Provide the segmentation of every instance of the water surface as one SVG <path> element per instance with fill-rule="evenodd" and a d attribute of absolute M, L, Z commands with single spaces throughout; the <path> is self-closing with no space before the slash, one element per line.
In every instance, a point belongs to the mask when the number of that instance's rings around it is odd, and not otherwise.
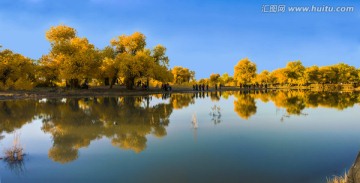
<path fill-rule="evenodd" d="M 20 135 L 20 142 L 26 153 L 25 160 L 17 165 L 1 160 L 0 171 L 1 182 L 132 182 L 294 182 L 326 182 L 326 177 L 343 174 L 352 164 L 360 148 L 360 134 L 359 109 L 360 97 L 358 93 L 332 93 L 301 91 L 269 91 L 265 92 L 224 92 L 156 95 L 132 97 L 71 98 L 32 100 L 0 101 L 0 145 L 1 153 L 12 146 L 15 134 Z"/>

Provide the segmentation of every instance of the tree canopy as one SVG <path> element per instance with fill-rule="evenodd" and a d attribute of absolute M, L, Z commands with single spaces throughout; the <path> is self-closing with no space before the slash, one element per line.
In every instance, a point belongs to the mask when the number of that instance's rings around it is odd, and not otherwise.
<path fill-rule="evenodd" d="M 113 69 L 112 74 L 108 75 L 110 77 L 114 79 L 119 77 L 123 77 L 125 84 L 128 89 L 132 89 L 135 84 L 135 80 L 140 78 L 153 79 L 164 82 L 168 82 L 172 80 L 171 71 L 168 69 L 169 59 L 166 55 L 166 49 L 164 46 L 160 45 L 155 46 L 152 50 L 145 48 L 146 44 L 146 36 L 139 32 L 136 32 L 131 35 L 122 35 L 117 38 L 112 40 L 111 44 L 114 48 L 116 57 L 115 55 L 114 61 L 110 61 L 107 57 L 104 60 L 102 67 L 105 70 Z"/>
<path fill-rule="evenodd" d="M 41 73 L 44 75 L 46 81 L 52 82 L 57 79 L 61 80 L 65 80 L 71 87 L 79 87 L 80 81 L 95 77 L 94 76 L 94 70 L 100 66 L 100 62 L 96 48 L 85 38 L 77 37 L 76 30 L 73 28 L 63 25 L 52 27 L 46 32 L 46 36 L 47 40 L 51 43 L 51 49 L 49 54 L 43 56 L 39 63 Z M 54 73 L 44 74 L 48 68 Z"/>
<path fill-rule="evenodd" d="M 256 65 L 246 58 L 239 61 L 237 65 L 235 65 L 234 70 L 234 78 L 237 82 L 237 84 L 262 84 L 285 85 L 295 85 L 318 84 L 343 84 L 360 83 L 359 70 L 354 67 L 344 63 L 340 63 L 333 65 L 320 67 L 315 65 L 309 67 L 305 67 L 300 60 L 296 61 L 291 61 L 287 63 L 286 67 L 282 68 L 278 68 L 271 72 L 264 70 L 258 74 L 256 72 Z"/>
<path fill-rule="evenodd" d="M 183 83 L 190 82 L 190 80 L 194 80 L 195 74 L 195 72 L 190 70 L 190 69 L 183 67 L 179 66 L 175 66 L 171 71 L 173 75 L 174 79 L 174 81 L 173 82 L 177 84 L 181 84 Z"/>
<path fill-rule="evenodd" d="M 66 25 L 51 26 L 45 34 L 46 39 L 50 42 L 50 51 L 37 60 L 33 60 L 13 51 L 6 49 L 2 50 L 0 44 L 0 90 L 29 90 L 36 86 L 67 86 L 73 88 L 78 88 L 91 83 L 91 86 L 107 85 L 111 88 L 116 84 L 125 85 L 127 89 L 134 89 L 135 83 L 148 88 L 150 80 L 154 86 L 160 83 L 184 84 L 195 83 L 195 72 L 187 68 L 180 66 L 176 66 L 170 69 L 170 59 L 166 53 L 167 49 L 164 45 L 158 44 L 152 48 L 147 48 L 146 36 L 140 32 L 135 32 L 129 35 L 120 35 L 110 41 L 109 45 L 101 49 L 96 48 L 86 37 L 80 37 L 75 29 Z M 300 60 L 292 61 L 288 62 L 285 67 L 276 69 L 272 71 L 265 70 L 257 72 L 257 65 L 246 57 L 238 61 L 234 68 L 234 75 L 230 76 L 227 72 L 221 75 L 215 72 L 207 78 L 200 79 L 196 83 L 213 85 L 218 84 L 233 86 L 259 85 L 286 86 L 307 86 L 311 84 L 333 84 L 337 85 L 346 84 L 353 84 L 353 86 L 358 86 L 360 79 L 360 69 L 342 62 L 333 65 L 319 66 L 315 65 L 308 67 L 304 66 Z"/>
<path fill-rule="evenodd" d="M 0 90 L 12 89 L 21 90 L 25 90 L 32 89 L 35 83 L 35 66 L 34 62 L 30 59 L 19 54 L 11 52 L 13 51 L 7 49 L 0 51 Z"/>
<path fill-rule="evenodd" d="M 257 68 L 255 63 L 251 62 L 248 58 L 243 58 L 245 59 L 240 60 L 234 68 L 234 77 L 238 82 L 240 84 L 250 84 L 255 77 L 256 75 Z"/>

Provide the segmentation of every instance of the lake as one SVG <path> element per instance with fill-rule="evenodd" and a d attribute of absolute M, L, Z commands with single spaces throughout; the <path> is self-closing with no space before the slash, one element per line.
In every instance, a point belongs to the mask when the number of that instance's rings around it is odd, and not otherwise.
<path fill-rule="evenodd" d="M 334 175 L 341 175 L 351 167 L 360 148 L 360 93 L 293 91 L 258 91 L 244 92 L 212 92 L 160 94 L 148 96 L 69 98 L 30 100 L 0 101 L 0 140 L 1 158 L 7 149 L 12 147 L 16 138 L 25 152 L 24 160 L 16 162 L 0 160 L 0 183 L 50 182 L 54 183 L 73 182 L 197 182 L 243 182 L 310 183 L 325 182 Z"/>

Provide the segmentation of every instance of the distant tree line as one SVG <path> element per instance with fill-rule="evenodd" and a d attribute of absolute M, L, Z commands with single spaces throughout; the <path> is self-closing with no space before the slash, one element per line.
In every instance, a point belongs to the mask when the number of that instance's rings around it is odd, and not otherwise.
<path fill-rule="evenodd" d="M 212 85 L 219 84 L 230 86 L 259 85 L 269 85 L 292 86 L 302 86 L 312 84 L 358 84 L 360 81 L 360 68 L 357 69 L 353 66 L 344 63 L 340 63 L 333 65 L 319 67 L 315 65 L 308 67 L 303 66 L 302 61 L 292 61 L 287 63 L 286 67 L 277 69 L 271 72 L 264 70 L 257 74 L 257 67 L 255 63 L 250 61 L 248 58 L 243 58 L 234 66 L 234 77 L 230 76 L 226 73 L 220 76 L 220 74 L 211 74 L 209 78 L 200 79 L 198 82 Z"/>
<path fill-rule="evenodd" d="M 204 84 L 212 86 L 220 84 L 224 86 L 272 85 L 289 86 L 299 86 L 313 84 L 336 84 L 345 83 L 352 84 L 360 82 L 360 69 L 350 65 L 343 63 L 327 66 L 315 66 L 306 67 L 299 61 L 292 61 L 287 63 L 286 67 L 277 69 L 271 72 L 265 70 L 257 74 L 257 65 L 247 58 L 241 60 L 234 66 L 234 76 L 230 76 L 227 72 L 222 75 L 213 72 L 209 77 L 198 80 L 195 79 L 195 72 L 185 67 L 177 66 L 171 69 L 169 67 L 169 59 L 166 53 L 166 49 L 163 45 L 158 45 L 151 49 L 146 48 L 146 36 L 138 31 L 130 35 L 122 35 L 110 41 L 110 45 L 102 49 L 98 49 L 85 38 L 78 37 L 76 29 L 65 25 L 59 25 L 50 28 L 46 33 L 46 37 L 51 46 L 49 53 L 36 60 L 31 59 L 7 49 L 0 50 L 0 90 L 28 90 L 38 86 L 50 87 L 57 86 L 67 86 L 73 88 L 87 87 L 89 85 L 96 86 L 107 85 L 110 89 L 116 84 L 124 85 L 128 90 L 140 85 L 148 87 L 151 81 L 154 83 L 169 83 L 182 85 L 193 84 Z"/>

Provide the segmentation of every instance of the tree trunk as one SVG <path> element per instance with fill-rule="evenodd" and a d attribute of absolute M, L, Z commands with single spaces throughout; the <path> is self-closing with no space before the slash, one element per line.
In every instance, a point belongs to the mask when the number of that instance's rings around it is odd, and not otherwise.
<path fill-rule="evenodd" d="M 117 78 L 115 77 L 113 77 L 110 84 L 110 89 L 112 89 L 112 88 L 115 83 Z"/>
<path fill-rule="evenodd" d="M 105 86 L 109 86 L 109 78 L 108 77 L 104 79 L 104 82 Z"/>
<path fill-rule="evenodd" d="M 70 87 L 71 89 L 75 88 L 79 88 L 80 84 L 79 86 L 79 80 L 77 79 L 70 79 L 69 83 L 70 85 Z"/>
<path fill-rule="evenodd" d="M 126 89 L 132 90 L 135 84 L 135 78 L 133 77 L 126 77 L 124 83 L 125 81 Z"/>
<path fill-rule="evenodd" d="M 149 79 L 150 81 L 149 77 L 147 77 L 146 86 L 147 88 L 145 89 L 149 90 Z"/>

